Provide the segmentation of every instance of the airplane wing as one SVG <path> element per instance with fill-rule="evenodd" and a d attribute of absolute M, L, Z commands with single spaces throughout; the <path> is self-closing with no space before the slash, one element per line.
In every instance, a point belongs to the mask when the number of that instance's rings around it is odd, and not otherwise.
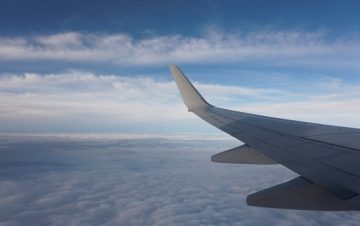
<path fill-rule="evenodd" d="M 189 110 L 207 122 L 246 144 L 212 156 L 212 161 L 217 162 L 248 164 L 281 164 L 295 172 L 301 176 L 288 182 L 261 191 L 248 196 L 247 201 L 248 205 L 277 208 L 312 210 L 360 210 L 360 129 L 340 127 L 270 117 L 218 108 L 208 103 L 201 95 L 176 65 L 169 65 L 170 69 L 185 104 Z"/>

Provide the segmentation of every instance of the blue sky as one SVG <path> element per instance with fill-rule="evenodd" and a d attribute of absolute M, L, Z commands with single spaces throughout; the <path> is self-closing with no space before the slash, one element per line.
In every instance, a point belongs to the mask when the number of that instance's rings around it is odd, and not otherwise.
<path fill-rule="evenodd" d="M 61 132 L 152 133 L 217 132 L 187 112 L 179 97 L 167 67 L 169 63 L 179 64 L 183 70 L 211 102 L 219 106 L 280 117 L 348 126 L 360 127 L 359 110 L 360 70 L 359 5 L 356 1 L 139 1 L 2 1 L 0 9 L 0 102 L 3 107 L 0 111 L 1 133 Z"/>
<path fill-rule="evenodd" d="M 339 36 L 339 32 L 352 32 L 359 28 L 359 24 L 353 23 L 360 19 L 357 9 L 359 5 L 358 1 L 307 1 L 295 2 L 283 0 L 276 0 L 270 1 L 256 0 L 250 1 L 246 0 L 236 1 L 232 0 L 222 1 L 201 0 L 197 1 L 152 1 L 154 2 L 125 0 L 119 1 L 112 0 L 98 1 L 72 1 L 68 0 L 60 1 L 41 1 L 37 0 L 31 2 L 20 0 L 13 1 L 7 0 L 2 1 L 0 27 L 5 34 L 24 34 L 44 32 L 51 33 L 67 30 L 89 32 L 104 32 L 108 33 L 123 32 L 131 34 L 135 36 L 179 34 L 194 35 L 199 35 L 205 27 L 215 25 L 227 30 L 243 30 L 247 31 L 265 27 L 280 29 L 300 29 L 313 30 L 326 29 Z"/>

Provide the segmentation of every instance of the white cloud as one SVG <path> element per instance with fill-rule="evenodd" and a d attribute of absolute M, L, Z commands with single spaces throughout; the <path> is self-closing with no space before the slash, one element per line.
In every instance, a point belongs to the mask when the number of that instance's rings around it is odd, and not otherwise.
<path fill-rule="evenodd" d="M 91 73 L 79 71 L 71 71 L 66 73 L 52 74 L 39 74 L 33 73 L 0 75 L 0 120 L 2 132 L 14 132 L 69 131 L 78 132 L 82 131 L 93 132 L 99 131 L 116 132 L 159 132 L 161 127 L 168 130 L 193 131 L 200 132 L 212 127 L 198 119 L 192 114 L 187 112 L 174 82 L 163 79 L 155 79 L 151 77 L 134 77 L 110 75 L 98 75 Z M 263 89 L 225 85 L 194 83 L 209 101 L 217 106 L 241 110 L 261 114 L 301 120 L 359 127 L 360 121 L 357 114 L 360 110 L 359 93 L 360 87 L 353 84 L 348 84 L 340 80 L 332 79 L 313 84 L 314 89 L 319 86 L 323 87 L 316 92 L 305 94 L 276 89 Z"/>
<path fill-rule="evenodd" d="M 96 75 L 92 73 L 77 71 L 72 71 L 67 73 L 42 75 L 33 73 L 27 73 L 19 75 L 9 74 L 0 76 L 0 103 L 3 107 L 0 111 L 0 121 L 2 125 L 2 131 L 11 130 L 23 126 L 23 130 L 33 129 L 37 131 L 41 128 L 61 127 L 65 126 L 76 131 L 84 127 L 96 130 L 96 126 L 105 127 L 111 126 L 120 128 L 124 126 L 140 127 L 144 123 L 143 128 L 148 123 L 153 124 L 152 129 L 158 123 L 173 124 L 177 122 L 184 122 L 189 123 L 196 117 L 187 112 L 173 81 L 157 80 L 150 77 L 132 77 L 109 75 Z M 225 99 L 230 100 L 232 96 L 239 95 L 250 97 L 263 98 L 281 91 L 261 89 L 251 89 L 243 87 L 199 84 L 199 88 L 214 95 L 218 95 Z"/>
<path fill-rule="evenodd" d="M 3 157 L 0 163 L 0 225 L 124 225 L 129 226 L 136 225 L 172 225 L 177 226 L 188 225 L 192 226 L 205 225 L 320 225 L 328 224 L 340 225 L 358 225 L 359 214 L 350 212 L 320 212 L 285 210 L 250 207 L 246 206 L 246 196 L 252 193 L 291 179 L 297 175 L 281 166 L 258 166 L 211 163 L 209 157 L 213 153 L 235 146 L 236 142 L 222 141 L 201 141 L 154 139 L 144 139 L 134 140 L 114 139 L 112 143 L 98 143 L 91 141 L 62 140 L 50 141 L 43 137 L 37 141 L 25 142 L 18 140 L 11 144 L 11 148 L 2 151 Z M 60 146 L 62 151 L 54 151 Z"/>
<path fill-rule="evenodd" d="M 269 116 L 292 119 L 326 124 L 360 128 L 359 111 L 360 113 L 360 101 L 359 97 L 348 99 L 334 100 L 332 96 L 328 96 L 327 98 L 318 100 L 314 99 L 307 99 L 303 101 L 289 102 L 285 103 L 257 104 L 249 105 L 236 108 L 240 110 L 260 114 L 265 114 Z"/>
<path fill-rule="evenodd" d="M 232 63 L 258 61 L 275 65 L 297 65 L 301 64 L 312 65 L 319 65 L 331 67 L 336 66 L 344 66 L 358 69 L 360 44 L 357 39 L 344 37 L 330 41 L 324 32 L 262 31 L 244 34 L 240 33 L 225 33 L 212 30 L 202 36 L 196 37 L 186 37 L 179 35 L 155 36 L 136 39 L 126 34 L 91 34 L 72 32 L 68 32 L 49 35 L 39 35 L 26 38 L 22 37 L 0 37 L 0 61 L 16 61 L 20 60 L 31 61 L 55 60 L 73 62 L 103 62 L 124 65 L 150 65 L 174 63 Z"/>

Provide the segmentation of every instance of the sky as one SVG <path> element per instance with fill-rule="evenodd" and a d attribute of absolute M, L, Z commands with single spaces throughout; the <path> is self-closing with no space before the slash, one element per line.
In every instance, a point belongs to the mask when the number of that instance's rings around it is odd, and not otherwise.
<path fill-rule="evenodd" d="M 299 120 L 360 128 L 360 26 L 359 1 L 287 1 L 283 0 L 183 1 L 123 1 L 107 0 L 99 1 L 1 0 L 0 8 L 0 226 L 33 225 L 303 225 L 358 225 L 359 217 L 356 212 L 320 212 L 270 209 L 246 206 L 247 195 L 292 179 L 296 174 L 280 165 L 265 166 L 222 164 L 210 163 L 211 155 L 242 144 L 214 128 L 187 111 L 168 69 L 168 64 L 177 64 L 211 104 L 240 111 Z"/>
<path fill-rule="evenodd" d="M 358 1 L 243 1 L 111 1 L 43 1 L 5 0 L 0 2 L 0 110 L 1 133 L 135 133 L 139 134 L 218 133 L 218 131 L 186 111 L 168 69 L 167 64 L 177 64 L 194 83 L 206 99 L 216 106 L 272 116 L 343 126 L 360 127 L 359 109 L 360 71 L 359 63 L 360 51 Z"/>

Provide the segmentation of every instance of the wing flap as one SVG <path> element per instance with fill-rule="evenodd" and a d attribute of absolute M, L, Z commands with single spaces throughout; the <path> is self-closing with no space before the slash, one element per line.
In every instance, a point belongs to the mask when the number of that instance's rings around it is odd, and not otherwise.
<path fill-rule="evenodd" d="M 302 177 L 298 177 L 294 179 L 284 183 L 252 194 L 247 197 L 247 203 L 249 206 L 253 206 L 273 208 L 279 208 L 303 210 L 313 210 L 332 211 L 336 211 L 357 210 L 347 202 L 318 185 L 314 184 L 307 180 Z"/>
<path fill-rule="evenodd" d="M 216 154 L 211 157 L 211 161 L 213 162 L 224 163 L 247 164 L 279 164 L 273 160 L 265 155 L 248 146 L 249 145 L 242 145 L 240 146 L 232 149 Z"/>

